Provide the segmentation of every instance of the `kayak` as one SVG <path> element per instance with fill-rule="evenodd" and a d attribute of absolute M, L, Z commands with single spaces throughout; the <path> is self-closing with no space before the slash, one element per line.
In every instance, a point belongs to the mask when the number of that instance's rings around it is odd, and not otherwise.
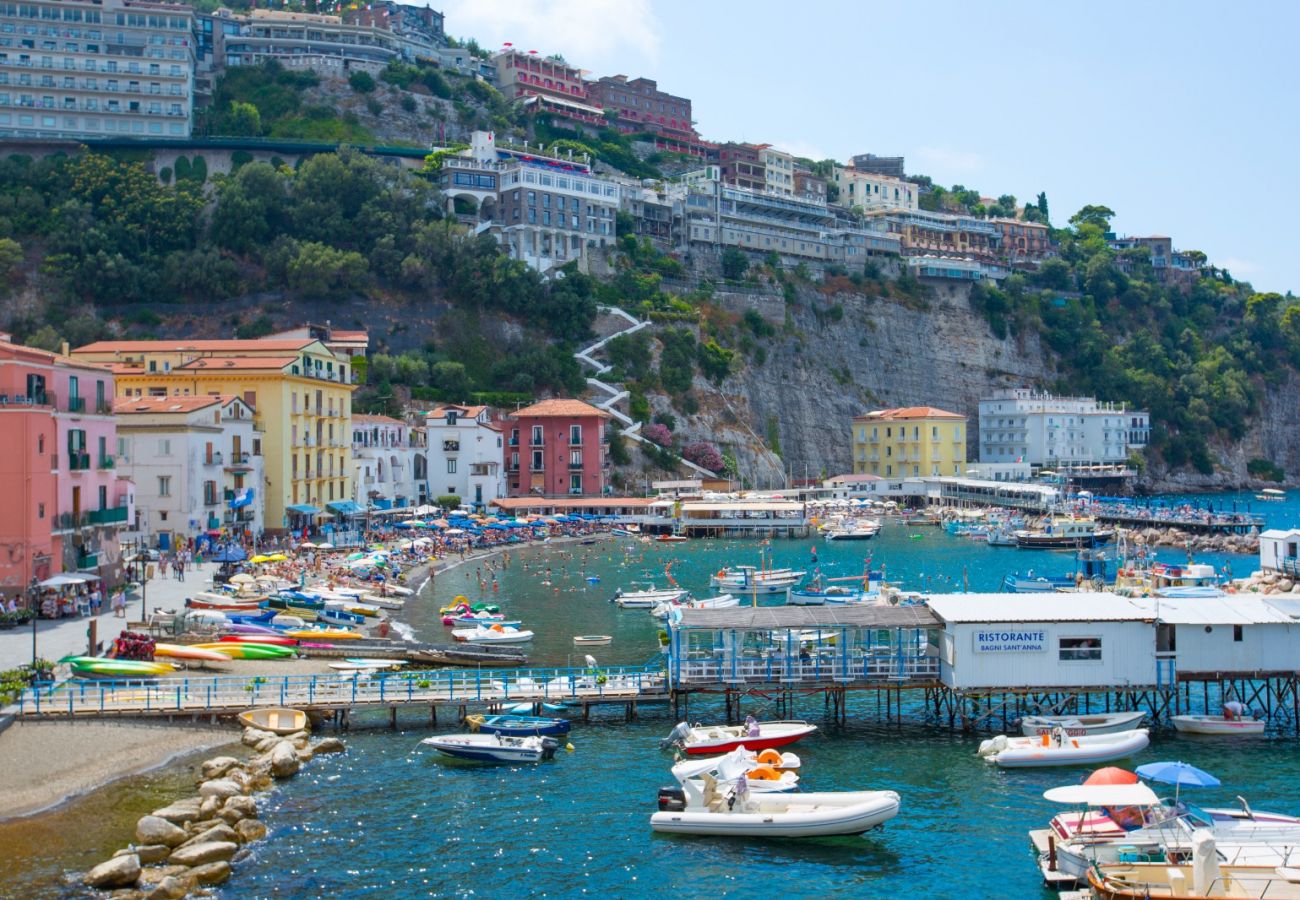
<path fill-rule="evenodd" d="M 334 640 L 346 640 L 361 639 L 366 637 L 360 633 L 345 629 L 296 629 L 285 631 L 286 636 L 306 640 L 319 640 L 323 639 Z"/>
<path fill-rule="evenodd" d="M 125 660 L 83 656 L 66 658 L 62 661 L 70 664 L 75 674 L 89 674 L 105 676 L 148 676 L 169 674 L 175 671 L 176 667 L 169 663 L 132 660 Z"/>
<path fill-rule="evenodd" d="M 210 650 L 189 645 L 180 645 L 164 643 L 155 644 L 154 652 L 156 656 L 177 659 L 201 661 L 229 661 L 230 657 L 216 651 Z"/>
<path fill-rule="evenodd" d="M 299 642 L 294 638 L 274 633 L 263 633 L 251 634 L 237 633 L 222 635 L 218 641 L 222 643 L 250 643 L 283 646 L 297 646 Z"/>
<path fill-rule="evenodd" d="M 216 651 L 232 659 L 253 659 L 266 660 L 286 658 L 295 655 L 295 649 L 291 647 L 266 644 L 238 642 L 219 642 L 207 644 L 193 645 L 202 648 Z"/>

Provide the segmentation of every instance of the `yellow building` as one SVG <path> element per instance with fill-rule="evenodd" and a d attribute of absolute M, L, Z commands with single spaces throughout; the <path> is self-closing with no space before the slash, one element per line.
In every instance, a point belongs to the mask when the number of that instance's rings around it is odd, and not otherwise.
<path fill-rule="evenodd" d="M 871 474 L 883 477 L 958 476 L 964 474 L 966 463 L 966 416 L 931 407 L 908 407 L 873 411 L 853 419 L 853 473 L 858 474 Z"/>
<path fill-rule="evenodd" d="M 308 338 L 281 339 L 165 341 L 101 341 L 73 350 L 73 358 L 112 365 L 118 397 L 237 395 L 255 409 L 254 425 L 263 435 L 254 441 L 253 453 L 263 455 L 266 530 L 277 530 L 318 523 L 327 512 L 346 515 L 352 508 L 351 395 L 354 389 L 350 361 L 338 357 L 319 340 Z"/>

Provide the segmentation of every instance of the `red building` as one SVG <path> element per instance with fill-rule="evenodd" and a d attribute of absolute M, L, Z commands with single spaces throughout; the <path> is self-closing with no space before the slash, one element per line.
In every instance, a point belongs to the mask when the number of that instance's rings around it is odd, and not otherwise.
<path fill-rule="evenodd" d="M 604 493 L 607 480 L 607 443 L 605 429 L 610 414 L 582 401 L 571 399 L 551 399 L 541 401 L 518 411 L 502 423 L 507 436 L 504 461 L 507 475 L 509 496 L 598 496 Z"/>
<path fill-rule="evenodd" d="M 602 109 L 592 104 L 588 96 L 588 83 L 583 79 L 581 70 L 557 59 L 543 57 L 534 53 L 522 53 L 516 50 L 505 50 L 492 57 L 497 70 L 497 87 L 508 100 L 540 112 L 548 112 L 578 121 L 601 126 L 607 125 Z"/>
<path fill-rule="evenodd" d="M 703 156 L 716 149 L 716 145 L 701 140 L 693 125 L 691 102 L 688 98 L 672 95 L 659 89 L 656 81 L 641 77 L 630 79 L 623 75 L 603 77 L 587 85 L 591 103 L 615 114 L 615 126 L 624 133 L 649 133 L 655 135 L 657 146 L 665 150 Z"/>
<path fill-rule="evenodd" d="M 721 178 L 724 183 L 751 190 L 762 191 L 766 188 L 766 167 L 760 154 L 760 148 L 749 144 L 729 142 L 718 146 Z"/>

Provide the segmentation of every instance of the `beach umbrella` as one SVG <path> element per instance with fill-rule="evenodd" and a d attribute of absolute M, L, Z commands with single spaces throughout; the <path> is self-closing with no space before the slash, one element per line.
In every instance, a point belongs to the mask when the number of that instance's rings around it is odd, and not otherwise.
<path fill-rule="evenodd" d="M 246 559 L 246 554 L 243 549 L 235 545 L 228 545 L 223 548 L 212 558 L 214 562 L 222 563 L 239 562 Z"/>
<path fill-rule="evenodd" d="M 1189 764 L 1180 761 L 1174 762 L 1167 761 L 1147 764 L 1137 767 L 1136 773 L 1143 778 L 1168 784 L 1174 784 L 1176 788 L 1175 800 L 1182 784 L 1199 787 L 1212 787 L 1221 785 L 1221 781 L 1214 776 Z"/>
<path fill-rule="evenodd" d="M 269 556 L 262 555 L 258 555 L 250 558 L 249 562 L 256 564 L 260 564 L 265 563 L 271 561 Z"/>
<path fill-rule="evenodd" d="M 276 562 L 285 561 L 289 558 L 284 554 L 278 552 L 267 557 L 268 562 Z"/>
<path fill-rule="evenodd" d="M 240 573 L 229 577 L 229 583 L 240 584 L 254 583 L 255 579 L 250 574 Z"/>
<path fill-rule="evenodd" d="M 315 549 L 316 544 L 309 542 L 303 542 L 298 546 L 301 548 Z"/>
<path fill-rule="evenodd" d="M 334 549 L 333 545 L 327 542 L 323 543 L 316 544 L 317 549 L 330 550 Z"/>
<path fill-rule="evenodd" d="M 1093 771 L 1084 782 L 1085 785 L 1117 785 L 1138 783 L 1138 774 L 1119 767 L 1110 766 Z"/>

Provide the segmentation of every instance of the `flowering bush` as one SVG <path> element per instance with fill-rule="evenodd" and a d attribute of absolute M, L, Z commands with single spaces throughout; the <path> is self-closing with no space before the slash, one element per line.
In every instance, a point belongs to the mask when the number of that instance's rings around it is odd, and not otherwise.
<path fill-rule="evenodd" d="M 666 426 L 660 423 L 653 423 L 643 427 L 641 433 L 648 440 L 662 447 L 667 447 L 671 445 L 673 437 L 671 430 Z"/>
<path fill-rule="evenodd" d="M 689 461 L 710 471 L 716 473 L 721 473 L 726 466 L 722 456 L 717 447 L 710 443 L 701 441 L 692 443 L 684 447 L 682 451 L 682 456 Z"/>

